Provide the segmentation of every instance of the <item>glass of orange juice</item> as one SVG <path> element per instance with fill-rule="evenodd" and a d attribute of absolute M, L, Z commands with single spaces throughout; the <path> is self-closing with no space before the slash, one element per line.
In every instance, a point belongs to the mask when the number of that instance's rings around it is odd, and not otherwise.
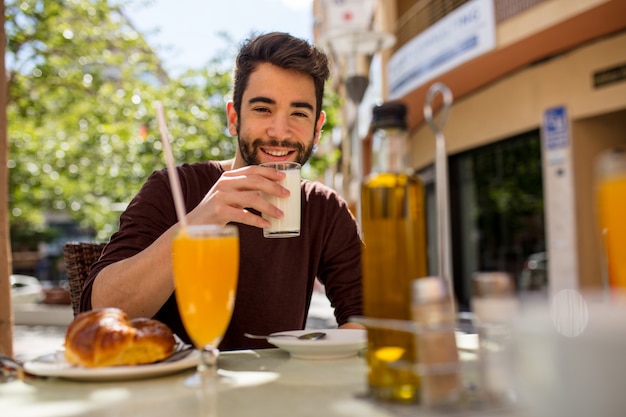
<path fill-rule="evenodd" d="M 239 266 L 239 242 L 238 229 L 231 225 L 222 226 L 216 225 L 192 225 L 181 228 L 173 242 L 173 271 L 177 304 L 185 328 L 194 344 L 201 352 L 197 373 L 188 381 L 188 385 L 198 385 L 208 377 L 215 377 L 217 373 L 218 346 L 229 324 L 234 306 Z"/>
<path fill-rule="evenodd" d="M 614 148 L 603 152 L 597 159 L 598 212 L 604 247 L 605 256 L 610 287 L 623 293 L 626 289 L 626 258 L 624 254 L 626 250 L 626 148 Z"/>

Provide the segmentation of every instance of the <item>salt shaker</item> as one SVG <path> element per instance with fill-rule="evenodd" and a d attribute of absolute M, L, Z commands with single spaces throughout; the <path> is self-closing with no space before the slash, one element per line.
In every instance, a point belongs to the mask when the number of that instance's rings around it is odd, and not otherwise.
<path fill-rule="evenodd" d="M 454 330 L 456 322 L 456 313 L 447 281 L 439 277 L 430 276 L 413 280 L 412 286 L 412 319 L 418 325 L 417 342 L 419 363 L 418 370 L 422 377 L 421 396 L 421 403 L 427 407 L 439 407 L 456 403 L 459 399 L 460 393 L 459 358 Z"/>
<path fill-rule="evenodd" d="M 473 324 L 477 330 L 479 342 L 479 360 L 480 378 L 482 391 L 487 401 L 497 403 L 508 403 L 515 401 L 515 393 L 513 387 L 510 355 L 511 333 L 511 323 L 518 311 L 518 303 L 514 290 L 513 278 L 510 274 L 503 272 L 477 272 L 472 277 L 473 291 L 471 302 L 473 313 Z"/>

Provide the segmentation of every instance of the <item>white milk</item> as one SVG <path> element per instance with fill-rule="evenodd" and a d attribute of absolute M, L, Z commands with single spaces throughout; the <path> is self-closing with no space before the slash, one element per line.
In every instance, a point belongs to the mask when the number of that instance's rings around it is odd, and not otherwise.
<path fill-rule="evenodd" d="M 270 195 L 264 195 L 265 199 L 285 213 L 281 220 L 264 215 L 262 216 L 271 223 L 270 227 L 263 231 L 264 237 L 268 238 L 289 237 L 296 237 L 300 235 L 301 213 L 300 167 L 298 164 L 292 168 L 283 170 L 286 174 L 286 178 L 278 183 L 290 191 L 289 197 L 278 197 Z"/>

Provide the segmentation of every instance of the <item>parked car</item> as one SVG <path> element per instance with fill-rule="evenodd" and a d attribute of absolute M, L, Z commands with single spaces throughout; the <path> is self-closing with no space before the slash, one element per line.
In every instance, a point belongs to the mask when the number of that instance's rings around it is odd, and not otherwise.
<path fill-rule="evenodd" d="M 548 285 L 548 257 L 547 252 L 539 252 L 530 255 L 525 262 L 520 276 L 519 285 L 519 291 L 542 291 L 546 289 Z"/>
<path fill-rule="evenodd" d="M 36 277 L 25 275 L 16 274 L 10 276 L 11 292 L 12 304 L 19 304 L 38 303 L 42 301 L 44 297 L 44 293 L 42 285 Z"/>

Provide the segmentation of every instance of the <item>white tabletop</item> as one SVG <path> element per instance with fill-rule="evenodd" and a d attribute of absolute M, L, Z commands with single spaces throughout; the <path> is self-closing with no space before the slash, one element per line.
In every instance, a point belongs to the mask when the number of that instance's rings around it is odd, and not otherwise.
<path fill-rule="evenodd" d="M 427 416 L 432 414 L 418 406 L 393 406 L 375 402 L 365 397 L 367 374 L 365 359 L 358 356 L 342 359 L 313 361 L 291 358 L 288 353 L 278 349 L 226 352 L 221 355 L 219 365 L 229 382 L 219 382 L 215 395 L 200 400 L 195 389 L 184 386 L 184 380 L 193 373 L 193 369 L 172 375 L 134 381 L 82 382 L 51 378 L 32 378 L 0 384 L 0 409 L 3 415 L 15 417 L 87 416 L 91 417 L 108 416 L 156 417 L 165 416 L 239 417 L 252 416 L 292 417 L 317 416 L 358 416 L 362 417 Z M 486 413 L 463 413 L 463 416 L 495 416 L 500 414 Z"/>

